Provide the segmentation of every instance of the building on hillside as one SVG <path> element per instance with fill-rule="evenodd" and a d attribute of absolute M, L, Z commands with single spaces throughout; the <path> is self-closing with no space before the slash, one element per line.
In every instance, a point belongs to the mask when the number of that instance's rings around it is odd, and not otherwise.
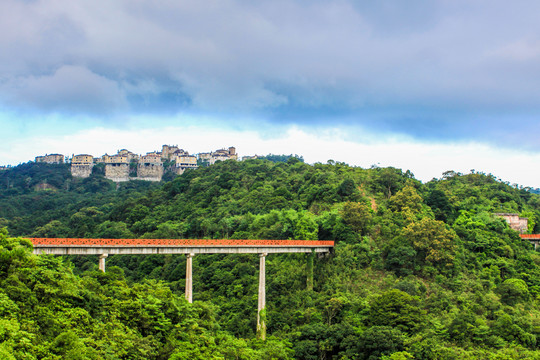
<path fill-rule="evenodd" d="M 161 181 L 163 175 L 164 169 L 161 156 L 161 153 L 153 152 L 140 157 L 137 167 L 137 179 L 141 180 L 152 181 Z"/>
<path fill-rule="evenodd" d="M 251 156 L 244 156 L 242 157 L 242 161 L 249 160 L 253 160 L 258 159 L 258 155 L 255 155 Z"/>
<path fill-rule="evenodd" d="M 93 156 L 91 155 L 85 154 L 81 154 L 79 155 L 74 155 L 72 158 L 71 163 L 73 164 L 77 164 L 84 165 L 93 164 Z"/>
<path fill-rule="evenodd" d="M 139 155 L 133 153 L 128 150 L 124 149 L 118 151 L 116 155 L 112 155 L 105 154 L 98 158 L 95 158 L 94 161 L 96 163 L 121 163 L 125 162 L 129 163 L 133 161 L 138 161 L 139 157 Z"/>
<path fill-rule="evenodd" d="M 157 163 L 162 164 L 162 160 L 161 153 L 157 152 L 150 152 L 145 155 L 141 156 L 139 159 L 139 163 Z"/>
<path fill-rule="evenodd" d="M 210 165 L 212 165 L 216 163 L 218 161 L 224 161 L 229 160 L 229 156 L 227 154 L 219 153 L 213 153 L 213 154 L 209 162 Z"/>
<path fill-rule="evenodd" d="M 206 153 L 201 153 L 197 154 L 198 161 L 199 160 L 203 162 L 210 162 L 211 156 L 212 158 L 212 153 L 210 152 Z"/>
<path fill-rule="evenodd" d="M 186 151 L 178 147 L 178 145 L 162 145 L 162 152 L 154 151 L 142 156 L 137 155 L 126 149 L 119 150 L 116 155 L 111 155 L 105 154 L 100 157 L 95 158 L 91 155 L 85 154 L 73 155 L 71 161 L 71 172 L 73 177 L 78 177 L 82 178 L 89 177 L 92 173 L 94 164 L 104 164 L 105 177 L 117 182 L 130 180 L 130 172 L 133 177 L 135 168 L 133 162 L 137 162 L 137 177 L 134 179 L 153 181 L 161 181 L 164 171 L 164 161 L 170 161 L 175 163 L 166 169 L 178 174 L 182 174 L 187 169 L 198 168 L 198 160 L 205 162 L 211 165 L 218 161 L 237 160 L 238 158 L 235 147 L 230 147 L 226 149 L 220 149 L 213 152 L 204 153 L 200 153 L 196 156 L 191 155 Z M 49 155 L 35 157 L 36 162 L 53 163 L 64 163 L 64 156 L 60 154 L 51 154 Z M 0 170 L 6 170 L 6 167 L 0 167 Z"/>
<path fill-rule="evenodd" d="M 494 215 L 502 218 L 509 224 L 510 228 L 514 229 L 522 234 L 528 231 L 528 218 L 523 218 L 518 215 L 520 214 L 514 213 L 495 213 Z"/>
<path fill-rule="evenodd" d="M 126 149 L 122 149 L 118 151 L 117 155 L 119 155 L 127 157 L 127 161 L 129 162 L 138 161 L 139 159 L 139 155 L 132 152 Z"/>
<path fill-rule="evenodd" d="M 98 157 L 94 158 L 94 163 L 98 164 L 99 163 L 106 163 L 110 161 L 111 156 L 107 154 L 105 154 L 100 157 Z"/>
<path fill-rule="evenodd" d="M 173 172 L 179 175 L 181 175 L 185 170 L 190 169 L 194 169 L 198 167 L 197 162 L 197 157 L 186 153 L 184 154 L 176 154 L 170 159 L 175 161 L 175 166 L 174 164 Z"/>
<path fill-rule="evenodd" d="M 0 166 L 0 171 L 8 170 L 10 167 L 11 166 Z"/>
<path fill-rule="evenodd" d="M 47 154 L 43 156 L 39 156 L 35 157 L 35 162 L 38 163 L 56 164 L 60 164 L 64 163 L 64 155 L 60 154 Z"/>
<path fill-rule="evenodd" d="M 209 165 L 213 165 L 218 161 L 224 161 L 232 159 L 236 161 L 238 157 L 235 147 L 230 147 L 227 149 L 220 149 L 210 153 L 199 153 L 197 158 L 201 161 L 208 162 Z"/>
<path fill-rule="evenodd" d="M 237 156 L 235 147 L 230 147 L 227 149 L 219 149 L 212 153 L 213 156 L 227 156 L 231 158 L 231 159 L 235 159 Z"/>
<path fill-rule="evenodd" d="M 108 157 L 105 162 L 105 177 L 115 182 L 121 182 L 130 181 L 129 177 L 130 167 L 127 154 L 119 154 Z"/>
<path fill-rule="evenodd" d="M 123 163 L 127 164 L 129 163 L 128 158 L 126 155 L 122 155 L 119 154 L 115 155 L 108 157 L 107 161 L 104 162 L 106 163 Z"/>
<path fill-rule="evenodd" d="M 94 165 L 93 156 L 86 154 L 79 154 L 81 155 L 76 155 L 72 157 L 71 164 L 71 172 L 72 176 L 76 177 L 85 178 L 90 176 Z"/>
<path fill-rule="evenodd" d="M 172 155 L 176 152 L 180 150 L 182 151 L 184 150 L 179 149 L 178 146 L 179 145 L 170 146 L 172 145 L 163 145 L 162 148 L 161 155 L 163 159 L 167 160 L 171 160 Z"/>
<path fill-rule="evenodd" d="M 179 149 L 175 151 L 171 157 L 171 161 L 172 159 L 172 157 L 175 156 L 189 155 L 189 152 L 186 151 L 182 149 Z"/>

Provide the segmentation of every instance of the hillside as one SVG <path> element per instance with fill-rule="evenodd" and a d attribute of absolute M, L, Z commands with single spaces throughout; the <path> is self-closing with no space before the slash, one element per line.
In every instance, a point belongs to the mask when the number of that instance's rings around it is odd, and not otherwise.
<path fill-rule="evenodd" d="M 510 212 L 529 218 L 530 231 L 540 233 L 540 195 L 504 184 L 491 175 L 445 173 L 442 178 L 422 185 L 411 173 L 392 168 L 362 169 L 339 163 L 309 165 L 291 157 L 286 163 L 263 160 L 229 161 L 191 171 L 163 184 L 127 183 L 117 187 L 97 172 L 85 180 L 73 179 L 62 165 L 25 164 L 0 174 L 0 224 L 10 232 L 1 234 L 0 313 L 5 326 L 0 351 L 16 354 L 14 358 L 74 358 L 171 359 L 217 358 L 236 359 L 474 359 L 478 358 L 511 359 L 539 358 L 538 339 L 540 332 L 540 255 L 493 213 Z M 265 343 L 254 340 L 257 285 L 257 257 L 253 255 L 214 255 L 194 257 L 194 305 L 188 304 L 182 298 L 185 270 L 185 256 L 110 256 L 106 275 L 96 271 L 97 259 L 90 257 L 56 258 L 30 255 L 27 243 L 9 236 L 132 238 L 332 239 L 338 242 L 333 255 L 314 259 L 315 282 L 312 290 L 306 283 L 307 258 L 303 255 L 271 255 L 267 262 L 267 311 L 269 340 Z"/>

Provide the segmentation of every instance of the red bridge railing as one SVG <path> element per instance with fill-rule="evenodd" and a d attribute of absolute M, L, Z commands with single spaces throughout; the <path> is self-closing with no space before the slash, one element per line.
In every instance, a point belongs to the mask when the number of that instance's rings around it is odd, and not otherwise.
<path fill-rule="evenodd" d="M 532 240 L 536 240 L 536 239 L 540 240 L 540 234 L 520 234 L 520 237 L 523 239 Z"/>
<path fill-rule="evenodd" d="M 83 247 L 100 246 L 123 247 L 161 247 L 159 246 L 174 247 L 217 247 L 221 246 L 230 247 L 256 247 L 261 246 L 282 247 L 303 247 L 334 246 L 334 241 L 296 240 L 242 240 L 220 239 L 93 239 L 71 238 L 29 238 L 34 246 L 78 246 Z"/>

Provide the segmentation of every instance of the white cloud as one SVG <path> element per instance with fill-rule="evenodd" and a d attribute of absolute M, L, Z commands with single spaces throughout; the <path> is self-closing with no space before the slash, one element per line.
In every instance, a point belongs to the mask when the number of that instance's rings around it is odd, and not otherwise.
<path fill-rule="evenodd" d="M 178 145 L 191 153 L 205 152 L 228 146 L 236 146 L 239 155 L 294 154 L 303 155 L 307 163 L 324 162 L 330 159 L 365 168 L 375 164 L 382 167 L 391 166 L 413 171 L 416 178 L 425 182 L 433 178 L 439 178 L 444 171 L 453 170 L 457 172 L 468 173 L 472 169 L 479 172 L 491 173 L 505 181 L 526 186 L 540 187 L 538 172 L 534 170 L 534 164 L 540 163 L 540 154 L 500 149 L 483 144 L 467 143 L 442 144 L 413 142 L 406 138 L 378 138 L 367 141 L 372 134 L 367 133 L 361 134 L 367 140 L 363 143 L 346 140 L 347 136 L 342 130 L 332 129 L 322 130 L 318 133 L 306 131 L 296 127 L 290 127 L 280 136 L 264 138 L 254 131 L 239 131 L 189 126 L 185 127 L 150 128 L 134 130 L 96 128 L 66 136 L 37 137 L 26 141 L 15 141 L 10 146 L 10 150 L 1 150 L 0 158 L 11 160 L 12 163 L 27 161 L 37 155 L 56 152 L 68 155 L 80 153 L 88 153 L 99 156 L 106 152 L 111 154 L 122 148 L 127 148 L 139 154 L 160 149 L 163 144 Z"/>

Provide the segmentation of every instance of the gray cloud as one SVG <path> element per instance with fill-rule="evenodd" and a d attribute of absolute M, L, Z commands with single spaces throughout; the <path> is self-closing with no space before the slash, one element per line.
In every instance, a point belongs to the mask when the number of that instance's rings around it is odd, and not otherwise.
<path fill-rule="evenodd" d="M 83 67 L 75 66 L 61 66 L 54 74 L 39 76 L 30 76 L 17 78 L 0 86 L 0 91 L 7 101 L 20 107 L 31 106 L 43 111 L 63 111 L 71 113 L 85 112 L 91 114 L 99 114 L 103 112 L 117 111 L 127 107 L 127 102 L 122 91 L 118 87 L 117 83 L 106 78 L 95 74 Z"/>
<path fill-rule="evenodd" d="M 540 5 L 533 1 L 508 2 L 500 0 L 486 2 L 426 0 L 372 2 L 362 1 L 274 1 L 270 2 L 220 1 L 112 1 L 75 2 L 67 0 L 26 2 L 5 0 L 0 5 L 0 103 L 12 108 L 106 114 L 120 112 L 172 113 L 182 111 L 252 115 L 273 121 L 324 124 L 329 121 L 366 126 L 380 131 L 399 132 L 426 139 L 471 139 L 523 145 L 539 149 L 539 143 L 515 140 L 537 128 L 535 116 L 540 109 L 540 23 L 536 20 Z"/>

